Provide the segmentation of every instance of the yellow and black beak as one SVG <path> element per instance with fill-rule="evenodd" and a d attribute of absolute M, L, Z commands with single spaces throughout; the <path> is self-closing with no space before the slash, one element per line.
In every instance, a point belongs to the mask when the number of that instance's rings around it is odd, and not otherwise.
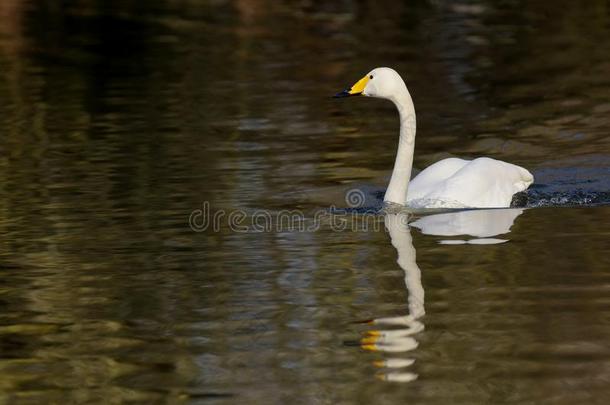
<path fill-rule="evenodd" d="M 350 88 L 338 93 L 333 97 L 338 98 L 353 96 L 362 95 L 363 92 L 369 80 L 369 76 L 365 76 L 361 79 Z"/>

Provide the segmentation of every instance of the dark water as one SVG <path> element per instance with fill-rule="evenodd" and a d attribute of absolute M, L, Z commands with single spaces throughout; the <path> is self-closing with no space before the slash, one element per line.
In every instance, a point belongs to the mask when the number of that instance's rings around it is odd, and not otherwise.
<path fill-rule="evenodd" d="M 0 7 L 0 399 L 7 403 L 253 403 L 590 403 L 605 403 L 610 396 L 610 136 L 610 9 L 606 1 L 574 2 L 417 2 L 217 1 L 2 1 Z M 375 99 L 333 100 L 329 97 L 380 64 L 394 67 L 405 76 L 419 115 L 415 165 L 420 168 L 446 156 L 490 156 L 528 167 L 536 176 L 536 185 L 517 202 L 528 209 L 455 212 L 407 218 L 405 213 L 367 215 L 363 210 L 340 212 L 329 207 L 345 207 L 345 191 L 358 189 L 371 196 L 383 189 L 393 162 L 398 123 L 391 105 Z M 300 210 L 299 219 L 288 226 L 277 220 L 287 210 Z M 230 213 L 243 213 L 242 228 L 231 227 Z M 204 230 L 204 211 L 218 219 Z M 398 226 L 406 217 L 414 227 Z"/>

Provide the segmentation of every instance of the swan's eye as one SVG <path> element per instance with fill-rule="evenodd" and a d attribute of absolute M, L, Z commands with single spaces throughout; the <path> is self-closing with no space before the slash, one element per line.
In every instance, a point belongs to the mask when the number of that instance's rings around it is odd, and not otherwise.
<path fill-rule="evenodd" d="M 369 79 L 373 79 L 373 75 L 371 75 L 370 74 Z"/>

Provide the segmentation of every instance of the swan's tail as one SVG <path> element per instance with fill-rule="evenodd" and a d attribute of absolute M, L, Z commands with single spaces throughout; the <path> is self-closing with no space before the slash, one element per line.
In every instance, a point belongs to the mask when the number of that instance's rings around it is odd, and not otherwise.
<path fill-rule="evenodd" d="M 534 176 L 527 170 L 521 167 L 517 166 L 516 166 L 519 172 L 519 175 L 520 179 L 516 182 L 515 183 L 515 188 L 516 186 L 518 192 L 526 190 L 534 181 Z"/>

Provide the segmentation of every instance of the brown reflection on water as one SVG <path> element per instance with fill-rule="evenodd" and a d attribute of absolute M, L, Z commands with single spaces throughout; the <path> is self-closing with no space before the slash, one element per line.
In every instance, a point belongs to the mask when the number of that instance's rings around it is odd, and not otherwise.
<path fill-rule="evenodd" d="M 437 242 L 461 237 L 436 237 L 411 230 L 426 295 L 425 331 L 419 332 L 410 370 L 419 377 L 410 384 L 394 385 L 373 378 L 380 356 L 341 344 L 362 332 L 352 321 L 406 314 L 404 273 L 396 264 L 396 253 L 385 232 L 300 232 L 234 233 L 225 226 L 218 232 L 194 233 L 188 226 L 189 214 L 207 200 L 214 209 L 301 209 L 307 214 L 331 204 L 344 204 L 342 188 L 383 186 L 394 158 L 397 122 L 390 105 L 369 100 L 338 104 L 329 97 L 375 65 L 393 65 L 406 77 L 419 113 L 416 164 L 420 168 L 443 156 L 482 154 L 513 161 L 540 173 L 541 182 L 575 188 L 566 178 L 582 180 L 578 187 L 605 183 L 608 173 L 609 17 L 604 1 L 589 2 L 586 8 L 563 0 L 555 5 L 485 2 L 475 5 L 434 2 L 283 2 L 259 1 L 43 2 L 9 0 L 0 2 L 0 382 L 2 401 L 58 402 L 227 400 L 268 402 L 271 392 L 283 403 L 296 397 L 306 402 L 400 401 L 469 403 L 550 401 L 558 403 L 593 402 L 608 396 L 608 306 L 608 208 L 526 210 L 501 245 L 446 245 Z"/>

